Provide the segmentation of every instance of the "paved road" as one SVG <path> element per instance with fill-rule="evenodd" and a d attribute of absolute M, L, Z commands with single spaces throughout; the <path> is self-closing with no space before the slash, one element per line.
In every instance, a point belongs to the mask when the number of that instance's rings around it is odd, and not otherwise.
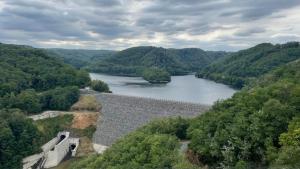
<path fill-rule="evenodd" d="M 127 96 L 118 95 L 112 94 L 95 94 L 96 98 L 102 105 L 102 114 L 98 120 L 97 129 L 94 135 L 94 143 L 99 144 L 106 146 L 109 146 L 113 143 L 119 138 L 125 135 L 139 127 L 156 118 L 167 117 L 174 117 L 178 116 L 187 117 L 194 117 L 204 112 L 209 109 L 210 106 L 191 103 L 187 103 L 172 101 L 161 100 L 146 98 Z"/>

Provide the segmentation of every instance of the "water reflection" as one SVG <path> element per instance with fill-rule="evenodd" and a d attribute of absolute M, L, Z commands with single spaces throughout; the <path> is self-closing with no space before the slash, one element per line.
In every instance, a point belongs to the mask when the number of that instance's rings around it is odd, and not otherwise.
<path fill-rule="evenodd" d="M 117 94 L 134 96 L 147 97 L 161 99 L 175 100 L 180 101 L 197 103 L 208 104 L 212 104 L 216 101 L 220 99 L 225 99 L 231 97 L 236 91 L 228 86 L 208 80 L 204 79 L 195 78 L 194 75 L 178 76 L 172 76 L 170 83 L 166 84 L 151 84 L 139 77 L 133 77 L 113 76 L 93 73 L 89 73 L 92 79 L 97 79 L 105 81 L 109 86 L 113 93 Z"/>

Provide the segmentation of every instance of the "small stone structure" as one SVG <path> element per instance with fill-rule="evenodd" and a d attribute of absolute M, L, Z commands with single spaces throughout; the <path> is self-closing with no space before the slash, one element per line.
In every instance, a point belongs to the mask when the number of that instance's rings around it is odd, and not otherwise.
<path fill-rule="evenodd" d="M 29 169 L 38 168 L 36 169 L 45 168 L 49 168 L 57 166 L 66 156 L 69 153 L 71 153 L 71 156 L 75 156 L 79 143 L 79 138 L 71 138 L 70 136 L 70 132 L 65 131 L 57 133 L 57 136 L 41 147 L 43 151 L 42 153 L 33 155 L 25 158 L 23 160 L 23 169 Z"/>

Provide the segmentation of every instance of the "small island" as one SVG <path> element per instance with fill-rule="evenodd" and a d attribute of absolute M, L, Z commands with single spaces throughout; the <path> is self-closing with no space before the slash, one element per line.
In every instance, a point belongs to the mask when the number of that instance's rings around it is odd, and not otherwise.
<path fill-rule="evenodd" d="M 144 79 L 150 83 L 155 84 L 162 84 L 169 83 L 171 81 L 171 77 L 169 73 L 166 71 L 162 69 L 154 67 L 155 68 L 149 68 L 144 70 L 143 73 L 143 79 Z"/>

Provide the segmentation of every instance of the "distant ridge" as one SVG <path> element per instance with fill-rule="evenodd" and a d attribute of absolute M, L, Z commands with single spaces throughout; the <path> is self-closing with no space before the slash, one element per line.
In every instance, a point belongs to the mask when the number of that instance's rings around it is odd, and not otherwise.
<path fill-rule="evenodd" d="M 264 43 L 260 44 L 248 49 L 242 50 L 227 56 L 217 61 L 212 63 L 198 72 L 197 75 L 198 77 L 211 79 L 215 81 L 224 83 L 230 85 L 234 87 L 239 88 L 243 87 L 248 81 L 252 79 L 260 76 L 272 70 L 277 67 L 300 58 L 300 47 L 299 42 L 289 42 L 285 44 L 278 44 L 274 45 L 270 43 Z"/>
<path fill-rule="evenodd" d="M 62 59 L 65 63 L 70 64 L 77 68 L 79 68 L 83 67 L 87 65 L 91 62 L 93 62 L 101 60 L 114 54 L 117 51 L 109 50 L 99 50 L 79 49 L 68 49 L 56 48 L 52 48 L 50 49 L 45 49 L 46 52 L 48 52 L 48 54 L 54 57 Z"/>
<path fill-rule="evenodd" d="M 141 76 L 142 71 L 146 68 L 153 67 L 164 69 L 172 75 L 181 75 L 196 71 L 214 61 L 217 59 L 224 57 L 227 53 L 222 51 L 218 51 L 214 52 L 210 51 L 208 52 L 201 49 L 195 48 L 173 49 L 168 49 L 160 47 L 146 46 L 139 46 L 126 49 L 116 53 L 98 62 L 93 63 L 86 67 L 88 70 L 94 72 L 106 73 L 116 75 L 137 76 Z"/>

